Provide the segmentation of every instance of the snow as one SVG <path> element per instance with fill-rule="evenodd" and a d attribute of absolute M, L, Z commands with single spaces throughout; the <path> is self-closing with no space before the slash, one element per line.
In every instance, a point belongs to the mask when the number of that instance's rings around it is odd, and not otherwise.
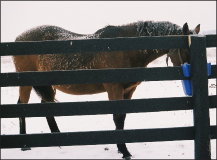
<path fill-rule="evenodd" d="M 122 155 L 117 153 L 117 148 L 115 144 L 107 144 L 105 145 L 93 145 L 73 146 L 49 147 L 43 147 L 33 148 L 29 151 L 22 151 L 18 148 L 12 149 L 1 149 L 1 158 L 4 159 L 79 159 L 121 159 Z M 194 159 L 194 141 L 187 140 L 185 141 L 153 142 L 133 143 L 127 143 L 127 146 L 134 159 Z M 147 113 L 137 113 L 127 114 L 125 125 L 125 129 L 136 129 L 159 128 L 193 126 L 193 115 L 192 110 L 184 111 L 153 112 Z M 100 130 L 111 130 L 115 129 L 112 116 L 111 114 L 108 115 L 71 116 L 57 117 L 56 118 L 57 123 L 61 132 L 95 131 Z M 138 87 L 133 96 L 133 99 L 165 97 L 180 97 L 185 96 L 182 87 L 181 81 L 160 81 L 156 82 L 144 82 Z M 57 91 L 56 98 L 61 102 L 92 101 L 107 100 L 107 93 L 103 93 L 92 95 L 78 96 L 70 95 Z M 39 117 L 37 118 L 27 118 L 27 133 L 50 133 L 45 117 Z M 19 123 L 18 118 L 1 118 L 1 135 L 6 134 L 19 134 Z M 1 87 L 1 104 L 16 104 L 18 99 L 18 87 Z M 1 72 L 15 72 L 11 57 L 1 57 Z M 208 53 L 207 58 L 212 64 L 216 64 L 216 48 L 207 49 Z M 148 67 L 166 67 L 165 56 L 164 56 L 151 63 Z M 209 95 L 216 95 L 216 79 L 209 79 Z M 211 140 L 211 158 L 216 160 L 216 139 Z M 216 125 L 216 109 L 210 109 L 210 125 Z M 40 101 L 36 94 L 32 90 L 29 103 L 39 103 Z M 169 60 L 169 66 L 172 66 L 171 62 Z"/>

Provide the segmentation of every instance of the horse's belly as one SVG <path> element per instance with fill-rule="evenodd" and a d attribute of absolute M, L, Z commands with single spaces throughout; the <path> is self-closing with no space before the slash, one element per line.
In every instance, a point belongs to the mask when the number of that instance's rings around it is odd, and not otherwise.
<path fill-rule="evenodd" d="M 104 87 L 103 88 L 103 84 L 73 84 L 71 85 L 55 85 L 53 86 L 54 88 L 59 90 L 65 93 L 77 95 L 94 94 L 104 92 L 106 91 Z"/>

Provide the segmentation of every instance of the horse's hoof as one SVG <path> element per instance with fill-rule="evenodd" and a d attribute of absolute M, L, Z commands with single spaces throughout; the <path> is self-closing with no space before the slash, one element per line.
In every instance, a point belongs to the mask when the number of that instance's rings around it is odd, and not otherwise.
<path fill-rule="evenodd" d="M 123 157 L 123 159 L 130 160 L 132 156 L 130 155 L 131 156 Z"/>
<path fill-rule="evenodd" d="M 30 147 L 24 147 L 26 148 L 21 148 L 22 151 L 32 150 L 31 149 Z"/>
<path fill-rule="evenodd" d="M 122 157 L 123 159 L 130 160 L 132 156 L 130 153 L 127 153 L 126 155 Z M 119 149 L 118 152 L 119 154 L 123 154 Z"/>
<path fill-rule="evenodd" d="M 132 155 L 130 153 L 126 155 L 122 155 L 124 156 L 122 158 L 127 160 L 131 159 Z"/>

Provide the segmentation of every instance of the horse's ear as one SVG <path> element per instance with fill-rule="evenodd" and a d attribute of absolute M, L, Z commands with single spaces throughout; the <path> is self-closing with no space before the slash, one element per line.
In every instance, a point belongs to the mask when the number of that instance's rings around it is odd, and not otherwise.
<path fill-rule="evenodd" d="M 183 25 L 183 35 L 189 35 L 189 28 L 187 22 Z"/>
<path fill-rule="evenodd" d="M 198 24 L 195 29 L 195 32 L 198 34 L 200 31 L 200 24 Z"/>

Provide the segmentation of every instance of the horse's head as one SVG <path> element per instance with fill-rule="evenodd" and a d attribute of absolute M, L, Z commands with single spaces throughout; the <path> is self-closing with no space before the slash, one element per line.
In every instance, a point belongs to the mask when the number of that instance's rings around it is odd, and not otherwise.
<path fill-rule="evenodd" d="M 184 62 L 190 63 L 190 57 L 189 50 L 187 49 L 174 49 L 170 50 L 170 51 L 167 56 L 167 65 L 168 63 L 168 59 L 170 56 L 171 62 L 172 62 L 174 66 L 179 66 L 184 63 L 186 63 Z M 188 25 L 186 22 L 183 26 L 182 33 L 184 34 L 182 35 L 198 34 L 200 30 L 200 24 L 197 25 L 195 29 L 191 30 L 190 31 Z"/>

